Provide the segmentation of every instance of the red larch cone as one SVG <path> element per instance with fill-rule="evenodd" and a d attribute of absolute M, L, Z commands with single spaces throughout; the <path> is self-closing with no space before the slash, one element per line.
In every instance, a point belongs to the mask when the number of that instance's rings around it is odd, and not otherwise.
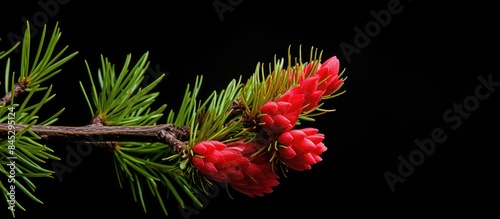
<path fill-rule="evenodd" d="M 208 178 L 220 182 L 227 182 L 236 190 L 251 197 L 258 196 L 262 196 L 266 193 L 272 193 L 272 187 L 279 184 L 278 180 L 279 176 L 273 172 L 273 167 L 266 157 L 252 156 L 256 150 L 258 150 L 260 146 L 253 143 L 243 143 L 243 141 L 232 142 L 227 144 L 217 141 L 205 141 L 197 144 L 193 147 L 193 151 L 196 155 L 192 157 L 192 164 L 204 175 Z"/>
<path fill-rule="evenodd" d="M 307 170 L 311 169 L 311 165 L 322 161 L 321 154 L 327 150 L 327 147 L 323 144 L 324 134 L 318 133 L 318 129 L 312 128 L 303 128 L 305 129 L 293 130 L 286 132 L 279 136 L 278 142 L 285 147 L 279 148 L 279 152 L 281 160 L 289 167 L 296 170 L 301 171 Z"/>
<path fill-rule="evenodd" d="M 297 121 L 298 117 L 301 112 L 304 101 L 304 95 L 299 93 L 295 93 L 295 90 L 290 90 L 275 101 L 270 101 L 265 104 L 261 107 L 260 112 L 262 115 L 259 119 L 259 123 L 262 123 L 262 129 L 269 134 L 277 136 L 283 132 L 291 130 L 295 125 Z"/>

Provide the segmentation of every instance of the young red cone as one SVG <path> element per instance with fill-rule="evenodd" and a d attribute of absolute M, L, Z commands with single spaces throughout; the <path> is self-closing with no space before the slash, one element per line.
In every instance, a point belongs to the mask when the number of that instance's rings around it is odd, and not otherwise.
<path fill-rule="evenodd" d="M 266 132 L 275 136 L 279 136 L 283 132 L 291 130 L 295 125 L 297 121 L 298 117 L 301 112 L 304 101 L 304 95 L 300 93 L 296 93 L 295 90 L 290 90 L 275 101 L 270 101 L 265 104 L 261 107 L 260 112 L 262 115 L 259 119 L 259 123 L 262 123 L 262 129 Z"/>
<path fill-rule="evenodd" d="M 252 156 L 256 150 L 258 150 L 260 146 L 253 143 L 243 143 L 243 141 L 232 142 L 227 144 L 217 141 L 205 141 L 197 144 L 193 147 L 193 151 L 196 155 L 192 157 L 192 164 L 203 174 L 208 178 L 220 182 L 227 182 L 236 190 L 251 197 L 262 196 L 266 193 L 270 193 L 274 190 L 271 188 L 279 184 L 278 180 L 279 176 L 273 172 L 273 164 L 267 161 L 269 159 L 262 156 Z"/>
<path fill-rule="evenodd" d="M 311 72 L 313 67 L 313 63 L 309 63 L 304 70 L 304 75 L 309 76 L 308 78 L 300 77 L 298 81 L 299 84 L 298 91 L 305 94 L 304 111 L 306 112 L 312 110 L 317 107 L 322 97 L 330 96 L 340 88 L 344 80 L 338 77 L 339 69 L 340 65 L 339 61 L 335 55 L 327 60 L 323 63 L 319 63 L 316 72 Z"/>
<path fill-rule="evenodd" d="M 324 91 L 323 97 L 324 96 L 328 96 L 332 94 L 339 89 L 343 82 L 343 79 L 339 78 L 339 68 L 340 66 L 339 61 L 335 55 L 327 60 L 318 67 L 318 71 L 314 74 L 316 75 L 320 78 L 320 82 L 318 85 L 318 90 L 320 90 Z"/>
<path fill-rule="evenodd" d="M 233 175 L 237 175 L 240 171 L 241 166 L 249 162 L 247 158 L 242 155 L 241 153 L 243 149 L 238 147 L 227 147 L 227 145 L 221 142 L 217 141 L 204 141 L 197 144 L 193 147 L 193 151 L 196 155 L 192 157 L 192 162 L 195 167 L 203 174 L 208 178 L 212 179 L 219 182 L 227 182 L 229 177 Z"/>
<path fill-rule="evenodd" d="M 279 136 L 278 142 L 285 147 L 279 148 L 279 154 L 282 161 L 289 167 L 296 170 L 301 171 L 307 170 L 311 169 L 311 165 L 318 163 L 322 160 L 321 156 L 323 152 L 327 151 L 327 147 L 323 144 L 324 134 L 318 133 L 318 129 L 312 128 L 303 128 L 305 129 L 293 130 L 286 132 Z"/>

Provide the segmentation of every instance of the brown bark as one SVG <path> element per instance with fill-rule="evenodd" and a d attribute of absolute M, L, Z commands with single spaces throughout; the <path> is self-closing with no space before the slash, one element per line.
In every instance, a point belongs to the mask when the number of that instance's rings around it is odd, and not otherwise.
<path fill-rule="evenodd" d="M 161 142 L 166 143 L 173 147 L 178 152 L 182 151 L 184 148 L 189 136 L 188 128 L 183 126 L 179 127 L 176 127 L 172 124 L 159 124 L 161 125 L 145 126 L 108 126 L 98 125 L 76 126 L 52 126 L 34 125 L 29 129 L 46 141 L 66 141 L 77 142 L 82 141 L 90 143 L 101 144 L 106 145 L 105 142 L 131 141 L 138 142 Z M 19 132 L 28 126 L 26 125 L 14 125 L 9 127 L 9 124 L 5 123 L 0 123 L 0 137 L 5 139 L 9 136 L 13 134 L 12 131 Z"/>

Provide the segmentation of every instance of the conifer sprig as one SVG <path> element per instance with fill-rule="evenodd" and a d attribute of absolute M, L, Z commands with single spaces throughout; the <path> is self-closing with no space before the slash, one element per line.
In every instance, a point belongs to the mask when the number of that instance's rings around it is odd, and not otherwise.
<path fill-rule="evenodd" d="M 147 52 L 140 57 L 140 59 L 131 67 L 132 54 L 128 54 L 120 70 L 115 70 L 116 66 L 105 57 L 101 56 L 101 68 L 97 70 L 98 86 L 94 81 L 93 74 L 87 61 L 86 64 L 91 84 L 91 90 L 90 95 L 85 91 L 85 87 L 81 81 L 80 86 L 87 101 L 92 116 L 97 116 L 106 123 L 105 125 L 125 126 L 130 125 L 147 125 L 154 124 L 163 116 L 163 112 L 166 107 L 166 104 L 151 112 L 151 105 L 160 92 L 150 92 L 164 77 L 165 73 L 161 75 L 151 83 L 143 88 L 139 86 L 144 78 L 144 74 L 147 70 L 149 64 L 148 57 L 149 53 Z"/>
<path fill-rule="evenodd" d="M 47 44 L 44 39 L 48 33 L 45 25 L 43 29 L 36 50 L 32 50 L 32 46 L 29 23 L 27 23 L 22 42 L 18 42 L 9 51 L 1 53 L 0 58 L 4 58 L 18 46 L 22 45 L 20 65 L 18 71 L 20 76 L 16 77 L 16 72 L 11 70 L 10 58 L 7 59 L 5 71 L 5 94 L 0 101 L 0 122 L 12 125 L 10 130 L 11 135 L 0 139 L 0 173 L 8 178 L 8 184 L 0 183 L 0 187 L 14 218 L 16 208 L 27 210 L 16 200 L 21 200 L 20 195 L 23 194 L 38 203 L 44 203 L 34 195 L 36 187 L 31 178 L 52 178 L 53 171 L 43 167 L 47 160 L 60 160 L 54 154 L 52 149 L 39 142 L 40 137 L 29 129 L 34 125 L 50 125 L 55 123 L 64 110 L 64 107 L 47 118 L 39 118 L 39 113 L 44 106 L 56 97 L 52 92 L 52 85 L 42 87 L 43 83 L 61 72 L 61 66 L 75 56 L 77 51 L 65 56 L 68 46 L 58 49 L 57 44 L 61 34 L 56 24 Z M 13 127 L 17 124 L 27 125 L 23 129 L 17 130 Z M 16 191 L 17 199 L 13 198 L 11 191 Z"/>
<path fill-rule="evenodd" d="M 24 82 L 31 86 L 35 87 L 45 81 L 50 79 L 61 71 L 60 67 L 65 63 L 77 55 L 78 52 L 74 52 L 66 56 L 62 57 L 68 48 L 68 46 L 63 47 L 60 51 L 56 52 L 55 49 L 56 45 L 60 39 L 61 33 L 57 22 L 47 45 L 45 45 L 45 38 L 47 29 L 45 24 L 42 31 L 40 40 L 38 44 L 38 48 L 32 60 L 30 54 L 32 52 L 29 28 L 29 22 L 26 26 L 26 30 L 28 34 L 24 33 L 22 48 L 22 56 L 20 72 L 20 80 L 18 81 Z"/>
<path fill-rule="evenodd" d="M 214 91 L 208 100 L 205 101 L 206 107 L 202 108 L 196 113 L 197 117 L 194 121 L 197 128 L 193 130 L 193 138 L 189 140 L 192 143 L 207 140 L 223 140 L 221 141 L 229 140 L 234 141 L 236 140 L 234 135 L 242 130 L 240 119 L 232 116 L 233 110 L 232 105 L 239 96 L 240 94 L 242 85 L 240 76 L 240 79 L 230 81 L 227 87 L 219 92 Z"/>
<path fill-rule="evenodd" d="M 111 126 L 144 126 L 155 125 L 163 115 L 166 104 L 153 111 L 151 107 L 159 93 L 152 91 L 164 77 L 165 73 L 144 88 L 139 87 L 149 64 L 148 57 L 149 53 L 145 52 L 133 65 L 131 54 L 127 55 L 121 69 L 117 70 L 116 66 L 101 55 L 101 67 L 97 72 L 98 85 L 94 81 L 93 75 L 88 62 L 87 67 L 90 78 L 91 86 L 90 95 L 85 90 L 85 86 L 79 82 L 90 109 L 91 115 L 99 121 L 98 125 Z M 166 200 L 172 195 L 183 208 L 185 196 L 192 198 L 195 203 L 201 204 L 194 195 L 189 184 L 182 171 L 180 162 L 184 161 L 177 152 L 173 150 L 171 145 L 164 142 L 128 142 L 111 142 L 114 155 L 114 163 L 117 177 L 121 188 L 126 185 L 130 186 L 133 199 L 140 204 L 145 212 L 147 212 L 147 205 L 146 201 L 148 196 L 155 197 L 166 216 L 167 215 Z M 186 110 L 182 110 L 178 119 L 180 124 L 190 118 L 184 114 Z M 195 106 L 186 106 L 190 109 Z M 183 195 L 179 190 L 184 191 Z"/>

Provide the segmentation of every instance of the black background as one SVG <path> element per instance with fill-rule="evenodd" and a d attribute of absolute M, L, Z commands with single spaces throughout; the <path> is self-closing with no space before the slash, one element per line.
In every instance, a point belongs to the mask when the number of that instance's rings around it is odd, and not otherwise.
<path fill-rule="evenodd" d="M 287 56 L 289 45 L 296 56 L 300 44 L 306 56 L 312 46 L 323 51 L 324 58 L 337 55 L 346 71 L 345 94 L 326 103 L 327 108 L 336 108 L 336 112 L 319 117 L 317 122 L 310 124 L 326 135 L 324 160 L 306 172 L 291 172 L 272 193 L 252 199 L 232 192 L 233 200 L 223 191 L 208 198 L 205 207 L 188 218 L 285 217 L 305 215 L 309 218 L 336 217 L 342 215 L 363 216 L 406 217 L 417 214 L 428 216 L 440 214 L 445 216 L 494 212 L 495 189 L 498 161 L 492 150 L 498 146 L 498 91 L 491 93 L 489 98 L 480 102 L 455 130 L 443 118 L 443 113 L 470 98 L 479 84 L 478 75 L 487 78 L 491 74 L 494 81 L 500 81 L 498 74 L 498 17 L 493 6 L 479 1 L 436 4 L 432 2 L 400 0 L 400 13 L 392 14 L 388 25 L 375 31 L 368 44 L 357 54 L 344 54 L 339 45 L 343 43 L 353 45 L 356 38 L 355 26 L 361 29 L 376 20 L 369 11 L 387 10 L 389 1 L 296 1 L 217 1 L 228 5 L 233 10 L 224 12 L 222 21 L 210 0 L 203 3 L 191 1 L 143 1 L 124 3 L 105 3 L 101 1 L 60 1 L 57 11 L 37 23 L 47 23 L 50 31 L 57 21 L 62 33 L 60 45 L 69 45 L 68 52 L 79 52 L 51 82 L 57 96 L 46 110 L 49 114 L 64 106 L 65 110 L 57 125 L 86 125 L 91 117 L 78 83 L 88 81 L 84 60 L 95 70 L 99 67 L 101 53 L 119 66 L 129 52 L 135 60 L 148 50 L 152 69 L 149 80 L 157 76 L 158 70 L 168 74 L 157 90 L 161 92 L 158 104 L 167 103 L 169 111 L 179 106 L 186 85 L 195 81 L 196 75 L 204 75 L 203 95 L 224 88 L 230 80 L 241 75 L 246 78 L 252 74 L 258 62 L 271 63 L 275 55 L 279 58 Z M 36 179 L 37 187 L 36 195 L 45 203 L 40 205 L 19 196 L 28 212 L 18 212 L 18 218 L 50 217 L 55 218 L 92 217 L 137 218 L 164 218 L 154 199 L 148 200 L 149 211 L 145 214 L 126 188 L 120 189 L 116 180 L 111 155 L 94 148 L 72 171 L 64 174 L 62 182 L 57 179 Z M 442 128 L 448 139 L 437 145 L 434 152 L 401 183 L 397 183 L 393 193 L 383 175 L 387 171 L 397 174 L 400 155 L 406 158 L 418 148 L 413 140 L 429 138 L 434 128 Z M 9 34 L 21 35 L 24 17 L 30 21 L 42 12 L 48 15 L 36 1 L 24 2 L 0 3 L 0 50 L 10 49 Z M 168 202 L 169 218 L 183 218 L 173 199 Z M 64 159 L 68 152 L 65 144 L 52 144 L 57 155 Z M 9 214 L 2 206 L 0 218 L 7 218 Z"/>

